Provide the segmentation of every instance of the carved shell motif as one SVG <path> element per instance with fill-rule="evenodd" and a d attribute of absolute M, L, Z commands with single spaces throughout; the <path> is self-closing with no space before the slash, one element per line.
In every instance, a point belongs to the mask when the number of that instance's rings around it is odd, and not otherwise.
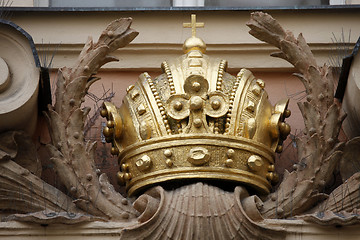
<path fill-rule="evenodd" d="M 237 187 L 234 192 L 227 192 L 217 187 L 201 183 L 189 185 L 170 191 L 166 191 L 160 187 L 153 188 L 142 195 L 135 201 L 134 206 L 141 214 L 138 219 L 140 224 L 131 228 L 123 229 L 120 239 L 202 239 L 206 240 L 217 239 L 284 239 L 285 233 L 282 229 L 278 229 L 273 227 L 269 228 L 261 222 L 262 218 L 257 209 L 262 206 L 261 200 L 255 196 L 249 196 L 245 189 L 241 187 Z"/>

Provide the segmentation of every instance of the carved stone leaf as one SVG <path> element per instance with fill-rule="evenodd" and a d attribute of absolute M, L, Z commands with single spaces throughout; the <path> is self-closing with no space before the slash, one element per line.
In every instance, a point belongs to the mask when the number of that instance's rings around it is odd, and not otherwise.
<path fill-rule="evenodd" d="M 334 89 L 332 85 L 331 75 L 328 75 L 329 70 L 328 66 L 321 67 L 315 66 L 309 66 L 308 70 L 305 74 L 307 79 L 312 79 L 308 82 L 309 94 L 308 98 L 311 103 L 317 108 L 321 115 L 321 118 L 324 118 L 326 113 L 328 109 L 334 102 Z"/>
<path fill-rule="evenodd" d="M 293 194 L 293 198 L 291 201 L 300 203 L 294 206 L 293 206 L 291 202 L 287 201 L 288 202 L 286 210 L 294 216 L 302 213 L 313 206 L 315 200 L 316 201 L 322 200 L 327 198 L 327 195 L 323 195 L 323 194 L 320 195 L 316 194 L 312 195 L 313 191 L 313 186 L 314 182 L 310 180 L 306 180 L 304 181 L 299 181 Z M 309 200 L 310 196 L 312 200 Z"/>
<path fill-rule="evenodd" d="M 250 33 L 257 38 L 273 45 L 279 48 L 282 54 L 276 54 L 293 65 L 300 73 L 296 74 L 300 79 L 304 85 L 308 95 L 305 103 L 297 103 L 303 116 L 306 129 L 304 136 L 296 140 L 298 147 L 297 181 L 295 182 L 294 191 L 288 191 L 287 184 L 293 185 L 291 177 L 292 173 L 287 176 L 279 186 L 275 194 L 284 196 L 278 200 L 277 204 L 283 207 L 284 217 L 292 216 L 290 214 L 300 214 L 317 203 L 318 200 L 327 196 L 321 193 L 332 175 L 334 169 L 340 158 L 341 152 L 335 152 L 334 147 L 337 141 L 338 129 L 340 128 L 343 118 L 337 109 L 328 109 L 334 103 L 332 81 L 328 66 L 320 67 L 317 65 L 314 57 L 301 34 L 296 40 L 291 32 L 286 31 L 283 38 L 268 33 L 272 31 L 277 32 L 279 29 L 279 24 L 269 15 L 265 13 L 252 14 L 249 26 L 251 28 Z M 271 198 L 264 201 L 264 208 L 267 216 L 271 217 L 275 217 L 277 213 Z M 289 205 L 289 198 L 293 199 L 291 208 L 295 210 L 288 213 Z"/>
<path fill-rule="evenodd" d="M 0 161 L 0 208 L 4 210 L 13 210 L 17 212 L 24 213 L 35 212 L 44 210 L 55 211 L 66 211 L 74 213 L 82 213 L 82 211 L 76 208 L 76 206 L 72 203 L 72 199 L 67 196 L 57 189 L 46 183 L 36 176 L 32 174 L 26 169 L 10 160 L 5 161 Z"/>
<path fill-rule="evenodd" d="M 299 175 L 299 179 L 311 179 L 314 177 L 315 173 L 317 167 L 320 167 L 319 164 L 321 160 L 321 155 L 322 154 L 317 151 L 316 150 L 322 147 L 319 135 L 315 133 L 308 139 L 302 139 L 296 142 L 299 142 L 299 147 L 298 156 L 299 162 L 298 164 L 302 166 L 298 170 L 302 172 Z"/>
<path fill-rule="evenodd" d="M 360 172 L 360 137 L 357 137 L 350 140 L 350 141 L 346 143 L 343 153 L 343 155 L 340 161 L 340 174 L 343 181 L 344 182 L 356 173 Z"/>
<path fill-rule="evenodd" d="M 255 12 L 251 14 L 251 18 L 250 20 L 246 25 L 250 27 L 252 29 L 248 32 L 258 39 L 268 43 L 275 46 L 280 47 L 280 41 L 285 38 L 286 34 L 284 30 L 278 22 L 269 15 L 261 12 Z"/>
<path fill-rule="evenodd" d="M 311 104 L 308 102 L 301 102 L 303 103 L 298 103 L 299 108 L 302 114 L 304 119 L 304 123 L 307 130 L 310 136 L 314 134 L 318 130 L 320 129 L 320 115 L 316 108 Z"/>
<path fill-rule="evenodd" d="M 85 151 L 85 149 L 81 143 L 74 143 L 70 154 L 73 161 L 72 162 L 72 167 L 77 176 L 77 179 L 84 184 L 85 188 L 85 184 L 89 183 L 90 184 L 93 180 L 97 178 L 96 171 L 95 163 L 93 159 L 89 159 L 88 155 Z M 94 184 L 98 184 L 97 180 Z"/>
<path fill-rule="evenodd" d="M 83 59 L 86 55 L 93 47 L 93 38 L 90 36 L 88 36 L 88 38 L 83 48 L 80 53 L 78 58 L 81 59 Z"/>
<path fill-rule="evenodd" d="M 36 147 L 33 143 L 32 139 L 25 132 L 17 131 L 11 131 L 0 134 L 0 161 L 12 160 L 24 168 L 28 170 L 32 173 L 39 177 L 41 176 L 42 169 L 40 160 L 37 157 Z"/>
<path fill-rule="evenodd" d="M 112 22 L 112 25 L 108 25 L 99 38 L 99 42 L 103 44 L 109 45 L 113 40 L 112 41 L 112 37 L 116 35 L 118 36 L 122 34 L 130 27 L 132 23 L 132 19 L 130 18 L 121 18 L 123 19 L 114 20 L 116 21 Z M 108 32 L 111 31 L 110 33 Z"/>
<path fill-rule="evenodd" d="M 5 161 L 10 160 L 15 158 L 17 154 L 17 147 L 14 139 L 13 138 L 13 132 L 7 132 L 0 135 L 1 139 L 0 146 L 0 159 L 1 161 Z"/>
<path fill-rule="evenodd" d="M 107 62 L 116 60 L 108 54 L 122 46 L 123 47 L 133 40 L 139 34 L 134 30 L 130 28 L 131 18 L 113 21 L 103 33 L 95 45 L 90 37 L 76 62 L 72 68 L 63 67 L 59 71 L 56 96 L 57 99 L 54 110 L 50 106 L 48 113 L 49 123 L 49 127 L 54 147 L 49 147 L 53 155 L 52 159 L 59 177 L 73 197 L 75 198 L 74 203 L 80 208 L 91 214 L 116 221 L 125 221 L 130 222 L 135 220 L 137 213 L 130 205 L 120 205 L 113 199 L 117 198 L 125 203 L 124 197 L 110 190 L 108 181 L 104 177 L 101 184 L 98 178 L 94 160 L 95 154 L 95 145 L 84 141 L 83 134 L 84 122 L 90 108 L 81 108 L 82 100 L 91 84 L 99 79 L 95 75 L 101 66 Z M 103 188 L 107 185 L 107 189 Z"/>
<path fill-rule="evenodd" d="M 283 192 L 276 192 L 272 194 L 270 198 L 264 203 L 264 207 L 261 211 L 264 217 L 268 218 L 286 218 L 286 216 L 293 216 L 302 211 L 303 204 L 299 204 L 294 207 L 293 202 L 304 202 L 307 196 L 308 198 L 312 191 L 310 185 L 314 183 L 310 181 L 304 181 L 300 182 L 295 178 L 297 173 L 293 172 L 294 173 L 290 173 L 288 180 L 282 184 L 286 185 L 291 182 L 290 180 L 292 178 L 294 182 L 292 190 L 286 186 Z"/>
<path fill-rule="evenodd" d="M 111 185 L 108 178 L 106 174 L 105 175 L 104 173 L 99 176 L 99 180 L 101 188 L 101 191 L 108 200 L 116 206 L 121 209 L 126 213 L 135 217 L 136 217 L 140 214 L 137 211 L 133 210 L 134 211 L 129 211 L 129 209 L 126 205 L 130 205 L 130 201 L 124 197 L 114 189 L 113 185 Z"/>
<path fill-rule="evenodd" d="M 320 185 L 318 186 L 323 189 L 333 178 L 333 173 L 338 165 L 339 162 L 343 153 L 342 151 L 333 151 L 328 157 L 324 159 L 319 167 L 319 169 L 317 173 L 316 183 Z"/>
<path fill-rule="evenodd" d="M 307 80 L 304 75 L 299 73 L 293 73 L 293 75 L 297 77 L 303 84 L 306 90 L 306 94 L 308 94 L 312 91 L 309 88 L 308 82 L 308 78 Z"/>
<path fill-rule="evenodd" d="M 289 41 L 284 40 L 280 42 L 280 48 L 287 57 L 287 59 L 291 60 L 291 62 L 295 67 L 301 71 L 301 70 L 305 70 L 306 71 L 309 65 L 309 62 L 305 61 L 300 61 L 296 59 L 306 59 L 307 57 L 305 52 L 303 52 L 301 48 L 296 43 Z"/>
<path fill-rule="evenodd" d="M 104 60 L 109 52 L 109 46 L 104 45 L 100 45 L 95 47 L 89 52 L 89 53 L 84 60 L 86 64 L 86 65 L 81 66 L 82 68 L 77 69 L 73 69 L 72 73 L 73 77 L 75 75 L 77 71 L 79 71 L 87 77 L 87 80 L 92 73 L 90 70 L 92 70 L 99 69 L 103 64 Z"/>
<path fill-rule="evenodd" d="M 270 56 L 275 57 L 281 58 L 285 60 L 286 60 L 286 57 L 284 53 L 282 52 L 274 52 L 270 54 Z"/>
<path fill-rule="evenodd" d="M 84 136 L 83 132 L 84 122 L 86 115 L 84 114 L 84 110 L 78 108 L 74 110 L 70 116 L 70 117 L 67 122 L 66 134 L 68 137 L 69 144 L 72 145 L 85 142 L 84 141 Z"/>
<path fill-rule="evenodd" d="M 68 154 L 68 148 L 65 142 L 66 137 L 64 129 L 65 129 L 65 124 L 62 120 L 59 114 L 55 111 L 51 109 L 47 109 L 49 110 L 44 114 L 47 119 L 48 124 L 50 129 L 55 129 L 52 131 L 50 131 L 51 138 L 52 140 L 52 145 L 56 147 L 51 149 L 53 150 L 55 149 L 59 150 L 61 149 L 63 154 Z M 53 153 L 56 153 L 56 151 L 53 151 L 49 150 Z"/>
<path fill-rule="evenodd" d="M 124 46 L 128 45 L 138 34 L 139 33 L 130 28 L 132 22 L 132 18 L 124 18 L 113 21 L 111 25 L 109 25 L 103 33 L 98 42 L 102 42 L 110 47 L 109 51 L 112 52 L 119 48 L 126 47 Z M 107 37 L 103 39 L 105 33 Z"/>
<path fill-rule="evenodd" d="M 106 56 L 102 59 L 99 61 L 100 65 L 106 65 L 104 64 L 111 62 L 120 60 L 116 57 L 114 56 L 110 56 L 108 55 Z M 89 80 L 88 83 L 90 82 Z M 94 82 L 93 80 L 92 82 Z"/>
<path fill-rule="evenodd" d="M 309 213 L 323 212 L 328 211 L 339 212 L 344 211 L 348 212 L 352 212 L 356 209 L 360 209 L 360 200 L 359 196 L 360 182 L 360 173 L 358 172 L 349 178 L 341 185 L 338 187 L 330 194 L 328 199 L 322 202 L 312 209 Z"/>
<path fill-rule="evenodd" d="M 279 196 L 280 198 L 291 195 L 294 191 L 298 181 L 297 178 L 297 172 L 294 171 L 283 176 L 285 180 L 281 182 L 279 188 L 283 189 L 280 196 L 279 195 L 279 192 L 275 192 L 270 194 L 267 198 L 262 209 L 260 210 L 262 215 L 266 218 L 277 218 L 282 217 L 283 212 L 282 208 L 279 212 L 278 210 L 279 202 Z"/>
<path fill-rule="evenodd" d="M 317 64 L 315 58 L 312 53 L 310 49 L 310 48 L 306 42 L 305 38 L 304 38 L 302 33 L 298 34 L 297 43 L 299 47 L 303 53 L 303 56 L 307 58 L 308 65 L 312 66 L 316 66 Z"/>
<path fill-rule="evenodd" d="M 330 107 L 334 102 L 334 85 L 329 82 L 328 81 L 335 78 L 332 74 L 332 70 L 327 66 L 325 65 L 319 68 L 321 72 L 322 80 L 320 81 L 326 84 L 323 84 L 323 91 L 324 99 L 318 99 L 326 102 L 322 104 L 324 105 L 322 106 Z M 322 97 L 321 94 L 320 97 Z"/>
<path fill-rule="evenodd" d="M 62 111 L 66 117 L 67 116 L 70 115 L 73 109 L 79 108 L 81 105 L 81 99 L 83 96 L 82 91 L 85 87 L 86 86 L 86 82 L 88 78 L 83 76 L 80 76 L 69 83 L 66 87 L 66 89 L 64 93 L 63 98 L 65 102 L 62 105 Z M 63 119 L 64 122 L 67 119 Z"/>
<path fill-rule="evenodd" d="M 75 173 L 71 168 L 69 163 L 64 164 L 62 158 L 52 157 L 51 160 L 54 164 L 58 177 L 62 179 L 62 183 L 66 186 L 69 186 L 70 192 L 71 195 L 80 197 L 82 196 L 86 196 L 86 192 L 83 186 L 78 182 L 77 177 Z"/>
<path fill-rule="evenodd" d="M 85 151 L 89 154 L 89 158 L 94 159 L 95 159 L 95 158 L 97 143 L 96 141 L 90 142 L 91 141 L 87 141 L 85 149 Z"/>
<path fill-rule="evenodd" d="M 327 141 L 332 141 L 334 145 L 335 143 L 335 139 L 336 139 L 338 135 L 340 130 L 341 124 L 338 123 L 342 121 L 339 118 L 340 113 L 340 109 L 339 106 L 334 103 L 329 108 L 323 121 L 323 125 L 321 130 L 324 137 Z M 328 146 L 332 148 L 334 146 Z"/>
<path fill-rule="evenodd" d="M 63 157 L 62 153 L 53 145 L 51 144 L 47 144 L 46 146 L 49 151 L 50 151 L 52 156 L 55 158 L 57 158 L 62 159 Z"/>
<path fill-rule="evenodd" d="M 128 204 L 118 204 L 118 201 L 123 202 L 124 197 L 114 191 L 101 189 L 105 186 L 109 187 L 110 184 L 104 176 L 101 179 L 101 183 L 96 173 L 96 167 L 93 159 L 89 157 L 88 153 L 85 152 L 83 145 L 79 143 L 73 145 L 73 149 L 71 153 L 71 158 L 78 160 L 72 162 L 72 168 L 76 175 L 76 179 L 81 187 L 85 189 L 84 196 L 80 196 L 80 200 L 76 201 L 77 205 L 83 207 L 86 203 L 93 208 L 97 213 L 93 215 L 102 216 L 108 216 L 110 219 L 120 221 L 125 221 L 130 218 L 133 219 L 137 216 L 137 212 Z M 113 199 L 119 199 L 116 201 Z"/>
<path fill-rule="evenodd" d="M 63 97 L 65 90 L 65 85 L 62 83 L 66 82 L 66 78 L 64 76 L 65 73 L 64 72 L 68 69 L 64 68 L 60 68 L 58 71 L 57 75 L 56 90 L 55 95 L 55 99 L 54 110 L 60 114 L 61 114 L 61 105 L 63 101 Z M 50 108 L 51 106 L 47 107 Z"/>

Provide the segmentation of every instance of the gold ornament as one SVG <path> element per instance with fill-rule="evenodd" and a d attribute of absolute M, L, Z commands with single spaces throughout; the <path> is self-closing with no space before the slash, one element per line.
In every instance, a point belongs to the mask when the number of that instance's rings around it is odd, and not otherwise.
<path fill-rule="evenodd" d="M 164 73 L 153 80 L 148 73 L 141 74 L 137 83 L 128 87 L 122 106 L 118 109 L 110 103 L 105 103 L 101 115 L 106 117 L 108 121 L 103 133 L 113 144 L 113 154 L 118 154 L 121 171 L 118 175 L 119 183 L 125 184 L 129 195 L 139 194 L 148 187 L 170 181 L 179 181 L 189 179 L 225 181 L 249 186 L 262 194 L 270 193 L 271 184 L 276 182 L 278 178 L 274 166 L 274 154 L 282 150 L 282 142 L 290 132 L 290 126 L 283 121 L 290 116 L 287 99 L 280 101 L 273 107 L 268 100 L 264 81 L 255 78 L 249 70 L 242 69 L 236 77 L 226 73 L 227 61 L 211 58 L 205 55 L 206 45 L 196 37 L 196 27 L 200 27 L 204 24 L 197 24 L 195 16 L 192 16 L 192 23 L 183 25 L 192 28 L 193 36 L 184 42 L 184 50 L 185 54 L 176 59 L 163 62 L 161 67 Z"/>

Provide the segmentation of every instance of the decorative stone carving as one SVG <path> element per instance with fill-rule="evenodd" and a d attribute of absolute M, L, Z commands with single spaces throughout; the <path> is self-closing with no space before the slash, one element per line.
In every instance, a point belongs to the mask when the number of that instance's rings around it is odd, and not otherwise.
<path fill-rule="evenodd" d="M 11 191 L 20 187 L 26 197 L 34 193 L 36 201 L 47 201 L 49 210 L 59 209 L 73 213 L 73 220 L 62 212 L 56 217 L 45 212 L 35 204 L 25 205 L 27 198 L 21 199 L 11 195 L 0 194 L 2 208 L 31 214 L 9 216 L 8 220 L 29 221 L 43 224 L 52 223 L 74 223 L 91 220 L 82 213 L 92 214 L 94 220 L 119 222 L 120 239 L 284 239 L 287 233 L 286 227 L 278 227 L 290 223 L 273 219 L 296 217 L 315 225 L 346 225 L 359 223 L 359 200 L 351 202 L 359 187 L 359 176 L 346 169 L 340 170 L 345 181 L 330 194 L 323 193 L 324 187 L 328 185 L 337 166 L 358 144 L 358 138 L 346 144 L 338 142 L 338 134 L 344 117 L 333 97 L 333 88 L 328 66 L 319 67 L 301 34 L 296 38 L 289 32 L 284 30 L 270 15 L 257 12 L 252 14 L 249 26 L 252 35 L 279 48 L 280 52 L 272 55 L 283 58 L 293 64 L 309 95 L 304 103 L 298 103 L 305 121 L 305 134 L 297 139 L 299 166 L 292 173 L 286 172 L 282 181 L 275 191 L 267 196 L 262 196 L 263 201 L 256 195 L 248 195 L 246 184 L 240 181 L 234 190 L 225 191 L 219 187 L 206 184 L 199 179 L 194 183 L 168 189 L 157 186 L 152 188 L 132 201 L 115 192 L 104 173 L 98 176 L 94 162 L 95 143 L 84 142 L 83 130 L 85 117 L 89 110 L 81 108 L 82 99 L 92 83 L 98 79 L 94 75 L 104 63 L 114 60 L 109 54 L 116 49 L 125 46 L 138 34 L 130 28 L 131 19 L 122 19 L 112 22 L 101 35 L 97 43 L 89 39 L 73 68 L 60 68 L 55 105 L 49 107 L 47 114 L 52 141 L 49 147 L 58 176 L 71 194 L 71 198 L 45 183 L 29 171 L 16 163 L 13 148 L 0 152 L 0 171 L 1 191 Z M 142 84 L 128 87 L 128 101 L 136 101 L 135 117 L 146 118 L 149 111 L 144 104 L 142 86 L 146 86 L 153 103 L 159 110 L 157 116 L 162 125 L 159 131 L 168 139 L 172 139 L 173 128 L 180 134 L 189 125 L 182 120 L 196 111 L 201 112 L 202 124 L 207 124 L 205 114 L 225 107 L 229 111 L 224 118 L 224 128 L 216 116 L 211 126 L 213 135 L 236 133 L 247 137 L 246 143 L 251 144 L 251 139 L 259 137 L 256 133 L 261 126 L 255 117 L 257 97 L 264 93 L 264 82 L 253 78 L 247 71 L 243 71 L 235 78 L 234 85 L 227 88 L 230 95 L 228 105 L 223 95 L 215 94 L 215 100 L 204 98 L 191 100 L 185 96 L 175 95 L 179 88 L 171 69 L 173 64 L 163 63 L 164 79 L 168 80 L 169 95 L 177 96 L 179 100 L 169 101 L 174 111 L 174 117 L 169 120 L 163 103 L 153 81 L 148 74 L 141 75 Z M 177 158 L 182 157 L 173 145 L 155 149 L 136 150 L 129 158 L 140 160 L 142 151 L 152 155 L 142 159 L 141 170 L 145 172 L 155 166 L 163 166 L 162 171 L 174 170 L 178 166 Z M 276 104 L 269 116 L 269 136 L 277 140 L 267 142 L 271 151 L 280 151 L 281 141 L 291 130 L 281 121 L 291 113 L 286 111 L 287 101 Z M 250 98 L 243 101 L 246 120 L 241 131 L 233 125 L 236 118 L 231 118 L 231 111 L 238 103 L 236 94 L 238 87 L 249 79 L 254 83 L 249 90 Z M 113 106 L 105 104 L 106 110 L 101 114 L 108 118 L 108 141 L 114 143 L 123 132 L 129 119 L 118 119 L 119 115 L 111 114 Z M 272 182 L 276 179 L 274 164 L 267 164 L 264 168 L 264 159 L 258 154 L 249 154 L 242 163 L 255 172 L 265 168 L 267 181 Z M 243 149 L 233 142 L 220 150 L 225 160 L 218 166 L 227 171 L 232 171 L 240 161 L 238 152 Z M 226 81 L 225 61 L 219 61 L 214 89 L 219 92 Z M 121 163 L 120 181 L 129 182 L 133 179 L 134 168 L 130 161 Z M 140 136 L 139 141 L 149 142 L 156 132 L 149 122 L 150 130 Z M 201 92 L 203 86 L 194 82 L 183 93 Z M 215 158 L 202 146 L 204 165 Z M 184 61 L 199 71 L 204 61 Z M 196 59 L 201 57 L 206 47 L 201 41 L 200 52 L 189 57 Z M 123 145 L 115 143 L 113 153 L 122 155 Z M 15 210 L 9 207 L 12 200 L 21 203 Z M 186 117 L 177 118 L 177 112 L 186 109 Z M 41 189 L 44 185 L 52 191 L 43 196 Z M 57 203 L 58 197 L 70 204 L 65 207 Z M 188 53 L 199 41 L 185 47 Z M 336 202 L 345 203 L 341 210 L 337 209 Z M 202 142 L 193 143 L 190 137 L 191 149 Z M 297 220 L 292 220 L 294 225 L 305 224 Z M 33 183 L 34 190 L 27 185 L 22 183 Z M 142 167 L 151 158 L 151 164 Z M 196 119 L 191 123 L 196 127 Z M 343 188 L 350 189 L 345 194 Z M 178 119 L 179 123 L 170 122 Z M 334 203 L 329 196 L 334 196 Z M 189 158 L 185 152 L 184 159 Z"/>
<path fill-rule="evenodd" d="M 141 214 L 138 219 L 139 224 L 123 231 L 119 239 L 201 239 L 205 240 L 226 239 L 284 239 L 285 233 L 281 227 L 270 228 L 261 222 L 262 218 L 258 211 L 262 207 L 260 199 L 255 196 L 249 196 L 246 190 L 242 187 L 238 187 L 232 192 L 225 191 L 217 187 L 201 183 L 191 184 L 171 191 L 165 191 L 160 187 L 153 188 L 141 196 L 134 202 L 134 206 Z"/>
<path fill-rule="evenodd" d="M 9 212 L 26 213 L 45 211 L 49 214 L 62 211 L 74 214 L 84 214 L 84 212 L 77 208 L 70 197 L 66 195 L 54 187 L 41 180 L 37 175 L 39 175 L 39 162 L 36 156 L 35 148 L 31 140 L 26 134 L 19 132 L 8 132 L 0 135 L 0 207 L 5 213 Z M 16 218 L 21 220 L 21 217 Z"/>
<path fill-rule="evenodd" d="M 90 109 L 80 107 L 84 97 L 91 84 L 98 80 L 94 75 L 102 65 L 108 62 L 117 60 L 109 55 L 112 51 L 125 46 L 136 37 L 138 33 L 130 28 L 131 19 L 127 18 L 114 21 L 103 31 L 97 43 L 94 43 L 90 37 L 73 68 L 64 67 L 59 70 L 56 93 L 56 101 L 54 107 L 50 106 L 47 115 L 52 140 L 52 144 L 48 146 L 52 156 L 51 160 L 53 161 L 59 177 L 68 190 L 75 199 L 74 202 L 78 208 L 85 210 L 89 214 L 117 221 L 125 221 L 134 220 L 138 214 L 130 205 L 125 205 L 121 202 L 125 198 L 115 191 L 109 182 L 105 174 L 97 175 L 94 161 L 95 153 L 95 143 L 89 142 L 84 142 L 84 136 L 83 131 L 84 125 L 84 121 Z"/>
<path fill-rule="evenodd" d="M 39 60 L 36 54 L 33 54 L 34 45 L 30 36 L 23 30 L 15 24 L 6 20 L 0 19 L 0 47 L 0 132 L 11 130 L 21 130 L 26 131 L 30 136 L 34 133 L 37 121 L 37 113 L 40 72 Z"/>
<path fill-rule="evenodd" d="M 338 136 L 342 122 L 346 116 L 340 111 L 340 107 L 334 100 L 334 93 L 333 82 L 328 66 L 318 66 L 313 55 L 301 33 L 296 39 L 291 32 L 283 30 L 281 26 L 270 15 L 259 12 L 251 14 L 251 20 L 247 24 L 251 29 L 249 33 L 259 39 L 275 46 L 281 51 L 271 55 L 282 58 L 295 66 L 298 73 L 296 74 L 305 86 L 307 96 L 306 101 L 298 104 L 304 119 L 305 126 L 304 135 L 296 139 L 298 150 L 298 157 L 299 163 L 305 164 L 305 168 L 298 168 L 290 173 L 285 173 L 283 180 L 275 193 L 272 193 L 264 203 L 264 207 L 261 211 L 263 216 L 272 218 L 277 217 L 285 218 L 303 213 L 308 210 L 320 201 L 326 200 L 329 196 L 322 191 L 327 184 L 332 180 L 333 173 L 341 158 L 343 144 L 338 142 Z"/>

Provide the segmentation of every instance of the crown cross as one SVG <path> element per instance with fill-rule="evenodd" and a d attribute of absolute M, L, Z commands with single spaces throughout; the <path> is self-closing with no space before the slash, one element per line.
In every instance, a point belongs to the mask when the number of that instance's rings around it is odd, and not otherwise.
<path fill-rule="evenodd" d="M 196 37 L 196 28 L 202 28 L 204 27 L 204 23 L 202 22 L 198 22 L 197 24 L 196 19 L 196 14 L 192 14 L 191 17 L 191 23 L 183 23 L 183 27 L 186 28 L 192 28 L 192 37 Z"/>
<path fill-rule="evenodd" d="M 229 106 L 226 95 L 219 91 L 216 91 L 208 93 L 209 86 L 207 80 L 198 75 L 192 75 L 186 79 L 184 86 L 184 90 L 186 94 L 179 94 L 173 95 L 167 100 L 168 109 L 168 113 L 171 118 L 179 121 L 189 117 L 189 123 L 183 131 L 186 133 L 205 133 L 210 132 L 206 119 L 206 116 L 217 118 L 224 116 L 228 112 Z"/>

